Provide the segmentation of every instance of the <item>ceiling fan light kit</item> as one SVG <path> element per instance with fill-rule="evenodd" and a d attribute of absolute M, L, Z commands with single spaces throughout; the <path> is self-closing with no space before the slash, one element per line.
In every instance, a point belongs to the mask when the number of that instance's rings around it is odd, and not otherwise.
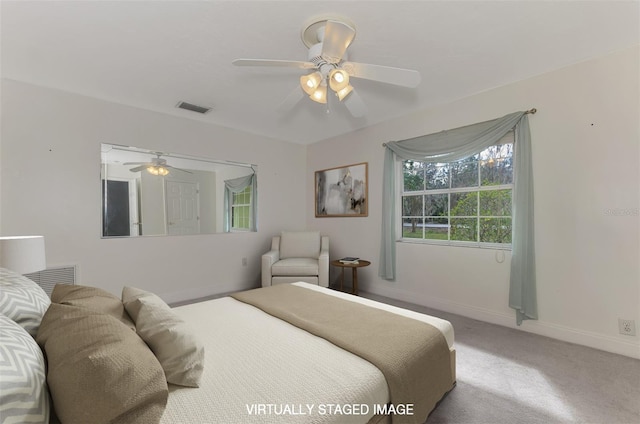
<path fill-rule="evenodd" d="M 332 17 L 311 20 L 304 26 L 301 35 L 303 43 L 309 48 L 308 55 L 308 61 L 276 60 L 264 59 L 237 59 L 232 62 L 237 66 L 249 66 L 292 67 L 302 69 L 313 69 L 311 73 L 300 77 L 300 88 L 314 101 L 323 104 L 327 103 L 327 88 L 328 86 L 354 117 L 363 117 L 366 112 L 366 107 L 350 82 L 351 78 L 359 78 L 412 88 L 417 87 L 421 79 L 419 71 L 353 62 L 348 62 L 348 54 L 347 50 L 355 38 L 356 33 L 355 26 L 349 19 Z M 287 97 L 285 101 L 288 106 L 292 106 L 301 98 L 300 94 L 294 94 Z"/>
<path fill-rule="evenodd" d="M 169 170 L 167 168 L 160 166 L 150 166 L 146 168 L 149 173 L 153 175 L 160 176 L 165 176 L 169 174 Z"/>
<path fill-rule="evenodd" d="M 138 165 L 130 169 L 130 171 L 136 173 L 145 170 L 149 173 L 155 176 L 165 176 L 170 173 L 169 169 L 173 169 L 187 173 L 193 173 L 189 171 L 184 169 L 178 168 L 168 165 L 166 159 L 161 158 L 162 153 L 157 152 L 155 158 L 151 158 L 151 162 L 126 162 L 122 164 L 126 166 L 131 165 Z"/>

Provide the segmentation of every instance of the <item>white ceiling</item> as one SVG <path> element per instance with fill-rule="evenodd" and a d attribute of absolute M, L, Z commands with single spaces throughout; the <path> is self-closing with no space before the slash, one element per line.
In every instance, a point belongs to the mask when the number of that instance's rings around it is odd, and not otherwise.
<path fill-rule="evenodd" d="M 310 1 L 1 1 L 1 77 L 82 94 L 123 104 L 209 122 L 278 139 L 307 144 L 346 133 L 399 116 L 464 97 L 618 50 L 640 44 L 639 1 Z M 347 17 L 356 25 L 357 36 L 348 51 L 352 61 L 420 70 L 423 82 L 415 90 L 359 79 L 351 82 L 369 109 L 365 118 L 352 118 L 341 103 L 333 102 L 327 115 L 326 107 L 304 98 L 290 113 L 278 113 L 275 109 L 296 86 L 303 71 L 294 69 L 234 67 L 231 63 L 235 58 L 257 58 L 307 60 L 307 50 L 300 37 L 305 21 L 326 15 Z M 212 107 L 213 111 L 203 116 L 175 108 L 179 100 Z"/>

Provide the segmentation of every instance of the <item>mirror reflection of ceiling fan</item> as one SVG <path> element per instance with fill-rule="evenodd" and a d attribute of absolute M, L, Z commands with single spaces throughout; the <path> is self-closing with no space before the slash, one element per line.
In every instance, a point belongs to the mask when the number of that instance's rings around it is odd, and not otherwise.
<path fill-rule="evenodd" d="M 139 165 L 135 167 L 130 169 L 131 172 L 139 172 L 146 169 L 150 173 L 154 175 L 165 176 L 169 174 L 170 170 L 177 170 L 182 172 L 191 173 L 192 172 L 179 168 L 173 167 L 167 164 L 167 160 L 162 158 L 161 157 L 161 153 L 156 152 L 156 157 L 151 159 L 151 162 L 126 162 L 122 165 Z"/>
<path fill-rule="evenodd" d="M 366 112 L 366 106 L 351 84 L 351 78 L 361 78 L 405 87 L 414 88 L 419 85 L 421 78 L 419 71 L 363 63 L 349 62 L 347 50 L 355 37 L 355 26 L 345 18 L 314 20 L 302 30 L 302 38 L 305 45 L 309 48 L 308 61 L 257 59 L 236 59 L 232 63 L 237 66 L 259 66 L 297 68 L 313 71 L 300 77 L 300 85 L 285 100 L 279 108 L 284 111 L 292 108 L 307 94 L 312 101 L 327 104 L 328 87 L 346 107 L 354 117 L 363 117 Z"/>

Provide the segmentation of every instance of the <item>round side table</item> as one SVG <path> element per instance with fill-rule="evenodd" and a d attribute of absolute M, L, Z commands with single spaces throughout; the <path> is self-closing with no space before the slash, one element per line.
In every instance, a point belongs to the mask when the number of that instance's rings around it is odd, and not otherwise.
<path fill-rule="evenodd" d="M 343 290 L 345 268 L 351 268 L 352 272 L 352 279 L 353 285 L 351 294 L 358 295 L 358 281 L 357 272 L 358 268 L 368 266 L 372 263 L 369 261 L 360 259 L 357 263 L 343 263 L 339 260 L 335 260 L 331 261 L 331 265 L 342 268 L 341 276 L 341 280 L 340 289 Z"/>

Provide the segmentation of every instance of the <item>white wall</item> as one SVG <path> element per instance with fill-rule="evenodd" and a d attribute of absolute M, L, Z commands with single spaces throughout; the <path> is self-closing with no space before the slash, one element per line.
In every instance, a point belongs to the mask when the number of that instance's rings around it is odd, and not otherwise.
<path fill-rule="evenodd" d="M 2 80 L 2 98 L 0 216 L 0 234 L 44 234 L 48 265 L 78 264 L 79 283 L 103 288 L 118 295 L 123 285 L 135 285 L 162 295 L 167 301 L 177 301 L 259 285 L 260 257 L 270 246 L 270 237 L 284 229 L 301 229 L 305 227 L 304 182 L 306 146 L 262 138 L 193 120 L 174 117 L 17 82 Z M 258 233 L 201 235 L 174 237 L 142 237 L 131 239 L 101 239 L 100 166 L 100 143 L 112 143 L 223 160 L 258 164 L 259 202 Z M 242 267 L 242 257 L 248 257 L 248 267 Z"/>
<path fill-rule="evenodd" d="M 539 113 L 530 116 L 535 186 L 536 243 L 539 321 L 524 321 L 521 329 L 640 358 L 640 338 L 618 335 L 618 317 L 634 320 L 640 330 L 640 230 L 638 213 L 640 209 L 639 48 L 634 48 L 485 92 L 451 103 L 310 146 L 307 153 L 307 205 L 313 210 L 313 171 L 364 161 L 369 162 L 369 216 L 365 218 L 315 218 L 308 212 L 307 225 L 331 236 L 332 259 L 347 255 L 371 259 L 374 265 L 360 270 L 360 285 L 368 291 L 508 326 L 515 326 L 514 313 L 508 306 L 509 253 L 503 263 L 498 263 L 495 250 L 397 243 L 397 282 L 387 282 L 377 276 L 379 249 L 383 142 L 408 138 L 496 118 L 512 112 L 536 107 Z"/>

